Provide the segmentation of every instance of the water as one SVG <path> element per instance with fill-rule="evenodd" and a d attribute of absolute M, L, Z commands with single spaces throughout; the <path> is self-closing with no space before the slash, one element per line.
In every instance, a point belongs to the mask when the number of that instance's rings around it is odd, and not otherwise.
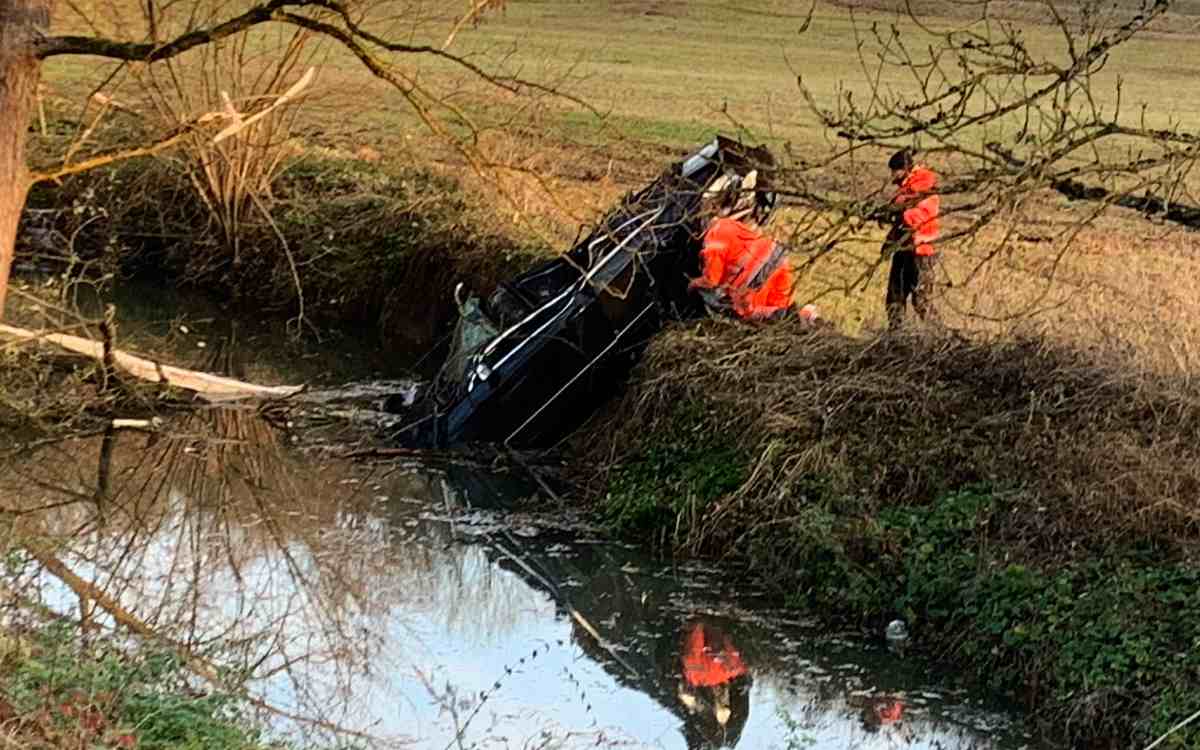
<path fill-rule="evenodd" d="M 521 499 L 535 492 L 519 475 L 484 473 L 477 466 L 341 459 L 344 416 L 367 412 L 379 390 L 362 382 L 350 389 L 317 391 L 294 415 L 267 421 L 251 409 L 210 409 L 176 417 L 160 433 L 120 432 L 107 443 L 97 436 L 44 446 L 5 459 L 12 469 L 0 476 L 0 501 L 38 510 L 25 518 L 47 533 L 72 540 L 60 559 L 157 635 L 214 663 L 245 671 L 255 708 L 277 736 L 318 743 L 345 736 L 369 746 L 436 748 L 846 748 L 850 747 L 1017 748 L 1029 744 L 1011 712 L 915 662 L 889 654 L 881 637 L 865 643 L 855 634 L 835 634 L 774 605 L 735 570 L 699 564 L 672 565 L 608 539 L 567 506 L 530 511 Z M 69 617 L 79 617 L 79 600 L 60 579 L 30 563 L 13 583 Z M 113 616 L 95 610 L 92 621 L 111 627 Z M 95 497 L 102 465 L 109 492 Z"/>

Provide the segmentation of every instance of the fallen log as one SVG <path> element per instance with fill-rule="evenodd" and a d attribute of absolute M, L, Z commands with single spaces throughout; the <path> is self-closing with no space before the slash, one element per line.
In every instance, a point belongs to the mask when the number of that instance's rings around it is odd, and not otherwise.
<path fill-rule="evenodd" d="M 109 355 L 114 366 L 132 376 L 148 382 L 168 385 L 192 391 L 208 402 L 223 402 L 248 398 L 269 399 L 287 398 L 302 391 L 304 386 L 290 385 L 266 386 L 164 364 L 113 348 Z M 104 362 L 105 354 L 103 342 L 67 334 L 30 330 L 0 323 L 0 335 L 23 341 L 51 343 L 64 349 Z"/>

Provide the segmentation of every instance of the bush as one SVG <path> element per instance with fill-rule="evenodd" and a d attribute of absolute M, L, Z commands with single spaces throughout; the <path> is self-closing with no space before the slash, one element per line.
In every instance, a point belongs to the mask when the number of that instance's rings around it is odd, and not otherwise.
<path fill-rule="evenodd" d="M 236 256 L 183 172 L 166 160 L 132 161 L 66 178 L 60 186 L 40 185 L 30 194 L 17 260 L 78 274 L 125 273 L 166 277 L 177 284 L 198 286 L 261 311 L 295 315 L 301 308 L 310 320 L 364 325 L 379 333 L 385 344 L 427 345 L 454 314 L 452 291 L 458 280 L 483 291 L 544 255 L 546 251 L 519 243 L 481 222 L 485 213 L 470 205 L 455 181 L 425 171 L 312 152 L 295 160 L 276 182 L 270 204 L 274 226 L 255 212 L 239 224 L 241 250 Z"/>
<path fill-rule="evenodd" d="M 656 427 L 657 440 L 631 460 L 616 469 L 602 507 L 602 513 L 611 526 L 620 533 L 652 532 L 665 528 L 676 528 L 680 516 L 693 517 L 704 512 L 708 504 L 734 491 L 745 481 L 747 458 L 740 446 L 721 442 L 722 435 L 705 421 L 702 414 L 687 411 L 673 414 L 670 423 Z"/>
<path fill-rule="evenodd" d="M 28 747 L 56 748 L 66 746 L 132 748 L 147 750 L 246 750 L 265 746 L 260 729 L 244 718 L 241 704 L 234 696 L 222 693 L 200 694 L 191 686 L 186 668 L 174 654 L 146 647 L 132 653 L 113 644 L 101 642 L 82 647 L 75 626 L 55 625 L 23 636 L 28 645 L 24 650 L 10 650 L 2 660 L 4 677 L 0 681 L 0 713 L 10 712 L 17 734 Z"/>
<path fill-rule="evenodd" d="M 1195 501 L 1200 475 L 1200 394 L 1190 383 L 1147 375 L 1118 352 L 1080 351 L 1034 339 L 973 342 L 950 336 L 893 336 L 879 340 L 857 340 L 789 324 L 753 328 L 729 321 L 710 321 L 697 328 L 675 328 L 654 342 L 623 399 L 582 433 L 611 435 L 611 440 L 579 447 L 592 471 L 583 479 L 604 514 L 624 511 L 642 537 L 669 540 L 677 551 L 740 559 L 786 594 L 793 604 L 879 632 L 892 617 L 909 621 L 916 647 L 1025 702 L 1046 731 L 1077 746 L 1144 745 L 1200 708 L 1200 569 L 1191 557 L 1197 538 Z M 1172 735 L 1167 746 L 1200 748 L 1200 726 Z M 739 481 L 706 485 L 694 479 L 718 470 Z M 712 490 L 682 513 L 678 501 L 705 486 Z M 739 446 L 734 453 L 686 449 L 679 446 Z"/>

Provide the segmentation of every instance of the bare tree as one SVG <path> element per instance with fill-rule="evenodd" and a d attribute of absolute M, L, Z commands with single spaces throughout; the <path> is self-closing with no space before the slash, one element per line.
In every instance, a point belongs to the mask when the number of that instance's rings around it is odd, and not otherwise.
<path fill-rule="evenodd" d="M 57 0 L 0 0 L 0 312 L 2 316 L 21 212 L 30 186 L 37 181 L 54 179 L 122 159 L 152 154 L 194 139 L 197 128 L 211 126 L 212 120 L 186 120 L 157 142 L 65 163 L 56 169 L 35 173 L 27 163 L 26 130 L 35 109 L 35 99 L 43 61 L 60 56 L 86 56 L 128 65 L 163 64 L 186 53 L 271 26 L 318 36 L 352 54 L 371 74 L 395 88 L 430 131 L 452 143 L 471 168 L 482 173 L 491 167 L 477 147 L 478 130 L 464 111 L 432 89 L 403 60 L 434 58 L 488 84 L 510 93 L 561 97 L 552 84 L 540 83 L 496 69 L 487 69 L 474 59 L 447 49 L 464 27 L 477 22 L 484 13 L 504 7 L 504 0 L 478 0 L 453 19 L 444 44 L 401 42 L 387 36 L 405 14 L 418 12 L 406 0 L 241 0 L 235 3 L 177 3 L 167 0 L 140 2 L 132 20 L 116 14 L 125 6 L 113 4 L 113 13 L 96 13 L 94 18 L 74 3 L 66 3 L 74 19 L 90 31 L 82 35 L 50 33 L 58 7 Z"/>
<path fill-rule="evenodd" d="M 1055 191 L 1091 206 L 1037 242 L 1053 244 L 1059 261 L 1082 229 L 1113 205 L 1135 208 L 1173 222 L 1200 226 L 1192 173 L 1200 153 L 1200 137 L 1169 121 L 1155 121 L 1144 105 L 1131 107 L 1121 79 L 1102 78 L 1119 49 L 1169 20 L 1174 0 L 1143 0 L 1138 4 L 1044 0 L 1035 4 L 1056 39 L 1028 41 L 1028 24 L 1003 20 L 1002 9 L 986 0 L 957 8 L 958 18 L 932 20 L 917 13 L 909 0 L 897 0 L 893 21 L 865 20 L 850 7 L 862 74 L 860 85 L 842 84 L 833 100 L 819 98 L 798 71 L 797 84 L 807 106 L 834 142 L 823 157 L 793 154 L 787 184 L 794 203 L 805 209 L 794 238 L 812 263 L 851 246 L 873 242 L 869 220 L 881 197 L 826 190 L 820 175 L 860 175 L 863 160 L 874 166 L 891 150 L 914 146 L 945 167 L 949 175 L 942 192 L 950 197 L 951 222 L 942 242 L 975 243 L 977 263 L 958 283 L 967 283 L 995 256 L 1012 250 L 1015 241 L 1029 239 L 1025 220 L 1036 203 Z M 836 292 L 850 293 L 865 285 L 880 264 L 877 255 L 869 254 Z"/>

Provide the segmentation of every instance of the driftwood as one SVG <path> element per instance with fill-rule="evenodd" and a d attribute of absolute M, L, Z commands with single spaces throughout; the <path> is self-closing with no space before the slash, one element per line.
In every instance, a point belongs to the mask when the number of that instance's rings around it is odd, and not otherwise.
<path fill-rule="evenodd" d="M 160 383 L 192 391 L 208 402 L 222 402 L 249 398 L 268 399 L 287 398 L 300 392 L 304 387 L 292 385 L 268 386 L 245 382 L 230 378 L 163 364 L 113 348 L 110 353 L 113 365 L 135 378 L 153 383 Z M 106 350 L 103 342 L 66 334 L 38 331 L 0 324 L 0 336 L 31 342 L 43 341 L 103 362 Z"/>

